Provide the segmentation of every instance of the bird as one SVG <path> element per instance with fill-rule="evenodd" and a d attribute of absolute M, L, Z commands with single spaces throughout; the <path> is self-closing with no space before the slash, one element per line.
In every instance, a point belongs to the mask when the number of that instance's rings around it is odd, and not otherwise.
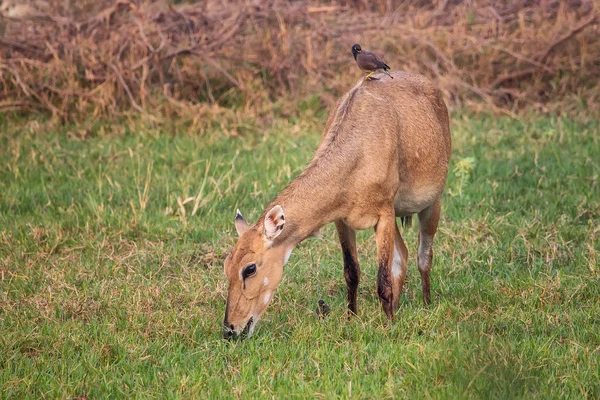
<path fill-rule="evenodd" d="M 380 60 L 375 54 L 371 52 L 366 50 L 362 50 L 360 44 L 354 44 L 352 47 L 352 53 L 356 62 L 358 67 L 362 70 L 369 73 L 366 75 L 365 80 L 372 80 L 371 75 L 378 71 L 382 71 L 393 79 L 393 76 L 387 71 L 391 69 L 387 64 Z"/>
<path fill-rule="evenodd" d="M 319 300 L 318 301 L 318 305 L 315 311 L 317 315 L 317 317 L 321 319 L 323 318 L 330 313 L 330 309 L 328 305 L 321 299 Z"/>

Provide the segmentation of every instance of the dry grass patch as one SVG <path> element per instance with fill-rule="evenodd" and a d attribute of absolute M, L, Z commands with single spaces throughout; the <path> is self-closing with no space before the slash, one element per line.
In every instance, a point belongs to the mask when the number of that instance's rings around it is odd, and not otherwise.
<path fill-rule="evenodd" d="M 542 111 L 597 113 L 600 56 L 599 11 L 595 2 L 579 1 L 511 2 L 491 1 L 480 3 L 439 1 L 436 5 L 427 2 L 341 1 L 318 5 L 309 1 L 247 3 L 240 0 L 194 2 L 174 5 L 167 1 L 143 2 L 102 0 L 78 2 L 77 8 L 58 1 L 46 1 L 47 7 L 3 11 L 0 28 L 0 109 L 48 113 L 63 121 L 115 116 L 124 112 L 144 115 L 147 121 L 167 126 L 172 132 L 218 128 L 227 136 L 236 136 L 253 127 L 248 122 L 249 117 L 271 120 L 274 115 L 297 115 L 297 109 L 312 109 L 329 105 L 361 75 L 351 59 L 350 46 L 356 41 L 377 52 L 394 68 L 422 73 L 432 78 L 451 103 L 478 110 L 493 109 L 519 113 L 527 105 Z M 85 136 L 85 129 L 74 133 Z"/>

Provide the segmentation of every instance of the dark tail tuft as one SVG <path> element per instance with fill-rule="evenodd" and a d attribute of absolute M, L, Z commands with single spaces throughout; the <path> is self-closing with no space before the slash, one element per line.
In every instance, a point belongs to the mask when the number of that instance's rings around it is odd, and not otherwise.
<path fill-rule="evenodd" d="M 406 228 L 407 227 L 411 227 L 412 225 L 412 215 L 407 216 L 401 217 L 400 218 L 402 227 Z"/>

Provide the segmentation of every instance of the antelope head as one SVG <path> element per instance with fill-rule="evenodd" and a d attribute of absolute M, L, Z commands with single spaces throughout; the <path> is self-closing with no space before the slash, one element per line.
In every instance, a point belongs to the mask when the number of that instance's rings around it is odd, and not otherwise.
<path fill-rule="evenodd" d="M 224 271 L 229 283 L 226 308 L 223 323 L 223 338 L 230 339 L 241 334 L 250 336 L 253 332 L 257 322 L 268 306 L 281 279 L 284 266 L 292 250 L 281 243 L 275 243 L 275 239 L 282 233 L 285 225 L 285 216 L 281 206 L 276 205 L 266 213 L 263 221 L 250 228 L 238 209 L 235 220 L 235 224 L 239 239 L 235 246 L 224 262 Z"/>

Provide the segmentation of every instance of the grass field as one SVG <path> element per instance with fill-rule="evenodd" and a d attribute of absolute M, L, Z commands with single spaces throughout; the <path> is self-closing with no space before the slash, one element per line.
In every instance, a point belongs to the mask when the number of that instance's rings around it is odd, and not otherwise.
<path fill-rule="evenodd" d="M 84 134 L 73 128 L 47 132 L 38 121 L 2 121 L 0 131 L 0 386 L 3 398 L 207 398 L 600 398 L 600 128 L 597 122 L 535 116 L 519 120 L 458 112 L 452 115 L 453 154 L 432 272 L 432 305 L 424 308 L 416 265 L 416 225 L 403 231 L 409 250 L 409 272 L 397 320 L 387 327 L 376 293 L 376 249 L 372 230 L 359 233 L 358 243 L 363 275 L 358 295 L 359 317 L 346 320 L 346 289 L 338 244 L 332 225 L 324 228 L 324 238 L 307 240 L 294 251 L 274 299 L 252 339 L 231 343 L 220 339 L 226 288 L 221 261 L 235 242 L 234 213 L 238 206 L 250 222 L 256 220 L 265 205 L 307 164 L 318 141 L 324 116 L 276 121 L 264 128 L 251 123 L 238 129 L 239 137 L 227 137 L 218 129 L 201 137 L 143 128 L 142 124 L 116 129 L 98 122 Z M 333 314 L 319 322 L 313 312 L 320 297 L 329 303 Z"/>

